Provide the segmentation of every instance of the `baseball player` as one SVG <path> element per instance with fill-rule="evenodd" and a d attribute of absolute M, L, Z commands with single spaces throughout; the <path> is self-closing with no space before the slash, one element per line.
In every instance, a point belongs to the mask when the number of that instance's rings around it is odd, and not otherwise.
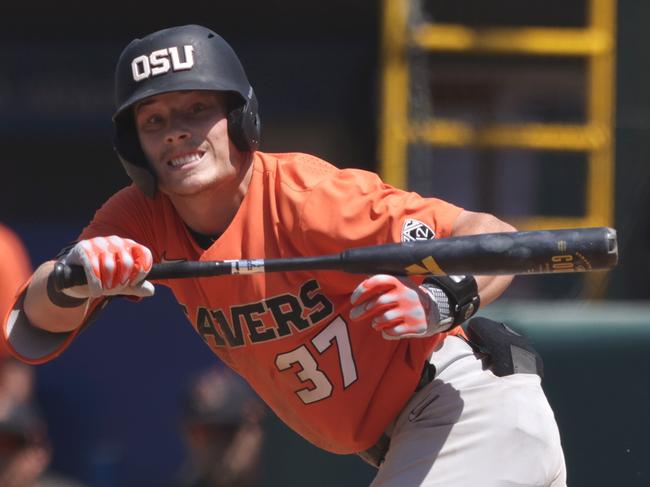
<path fill-rule="evenodd" d="M 30 260 L 26 248 L 18 235 L 7 226 L 0 224 L 0 254 L 1 258 L 0 262 L 0 316 L 4 316 L 11 308 L 15 299 L 16 292 L 24 281 L 28 278 L 32 271 Z M 0 358 L 7 354 L 6 348 L 4 343 L 0 343 Z"/>
<path fill-rule="evenodd" d="M 514 228 L 491 215 L 464 210 L 446 202 L 393 188 L 368 171 L 340 169 L 314 156 L 298 153 L 268 154 L 258 150 L 260 126 L 256 96 L 234 51 L 219 35 L 204 27 L 191 25 L 162 30 L 131 42 L 119 57 L 116 70 L 115 149 L 134 184 L 116 193 L 101 208 L 73 245 L 58 256 L 64 263 L 83 266 L 89 284 L 59 291 L 52 285 L 53 260 L 39 266 L 4 323 L 4 335 L 14 354 L 29 363 L 42 363 L 59 355 L 110 298 L 119 294 L 137 299 L 154 294 L 154 285 L 169 286 L 196 332 L 223 362 L 240 374 L 283 421 L 310 442 L 332 453 L 358 454 L 379 468 L 372 486 L 565 486 L 564 459 L 554 418 L 533 367 L 514 367 L 530 373 L 497 374 L 484 350 L 504 348 L 470 343 L 459 325 L 483 305 L 496 299 L 512 281 L 508 276 L 406 279 L 385 275 L 362 276 L 330 271 L 304 271 L 149 282 L 145 278 L 153 262 L 291 257 L 336 253 L 350 247 L 510 230 Z M 506 359 L 532 358 L 532 350 L 523 351 Z M 499 344 L 507 335 L 490 334 Z"/>

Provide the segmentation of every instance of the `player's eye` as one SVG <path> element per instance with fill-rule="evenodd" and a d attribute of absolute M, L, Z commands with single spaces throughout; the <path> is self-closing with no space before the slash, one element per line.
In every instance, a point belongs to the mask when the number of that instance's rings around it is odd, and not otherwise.
<path fill-rule="evenodd" d="M 145 123 L 148 125 L 156 125 L 162 123 L 163 119 L 160 115 L 155 114 L 150 116 L 149 116 L 145 119 Z"/>
<path fill-rule="evenodd" d="M 156 113 L 141 113 L 137 118 L 138 124 L 142 129 L 147 130 L 153 130 L 161 126 L 164 122 L 164 118 L 160 114 Z"/>
<path fill-rule="evenodd" d="M 208 107 L 205 103 L 199 102 L 192 104 L 190 108 L 190 113 L 194 115 L 197 115 L 202 113 L 208 109 Z"/>

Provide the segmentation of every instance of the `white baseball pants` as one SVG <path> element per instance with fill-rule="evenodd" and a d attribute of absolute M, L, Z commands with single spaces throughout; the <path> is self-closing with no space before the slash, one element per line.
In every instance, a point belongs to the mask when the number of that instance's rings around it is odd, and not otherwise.
<path fill-rule="evenodd" d="M 415 394 L 387 432 L 391 438 L 390 448 L 370 487 L 566 487 L 566 469 L 558 430 L 553 413 L 541 387 L 539 376 L 531 374 L 517 374 L 499 378 L 484 367 L 481 359 L 461 337 L 449 336 L 432 356 L 431 361 L 436 369 L 436 378 Z"/>

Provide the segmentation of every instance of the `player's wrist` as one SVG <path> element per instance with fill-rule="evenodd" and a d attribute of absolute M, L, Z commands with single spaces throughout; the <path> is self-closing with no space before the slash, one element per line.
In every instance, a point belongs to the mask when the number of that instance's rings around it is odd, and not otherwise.
<path fill-rule="evenodd" d="M 449 305 L 449 300 L 446 294 L 439 287 L 428 284 L 424 284 L 418 287 L 421 290 L 422 302 L 427 321 L 427 336 L 446 331 L 453 326 L 453 319 L 450 312 Z"/>
<path fill-rule="evenodd" d="M 425 279 L 420 287 L 428 296 L 437 309 L 439 317 L 438 321 L 435 325 L 438 331 L 445 331 L 466 321 L 478 311 L 480 304 L 480 300 L 477 283 L 473 276 L 432 276 Z"/>

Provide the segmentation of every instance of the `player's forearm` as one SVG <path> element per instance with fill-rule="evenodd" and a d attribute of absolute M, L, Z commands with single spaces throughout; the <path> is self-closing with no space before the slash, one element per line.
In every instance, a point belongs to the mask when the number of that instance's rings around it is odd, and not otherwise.
<path fill-rule="evenodd" d="M 458 236 L 502 232 L 515 232 L 516 228 L 490 214 L 463 211 L 456 220 L 452 230 L 452 236 Z M 477 283 L 482 307 L 497 299 L 509 286 L 514 276 L 510 275 L 505 275 L 491 276 L 475 276 Z"/>
<path fill-rule="evenodd" d="M 31 323 L 35 326 L 51 332 L 66 332 L 71 331 L 77 328 L 83 323 L 88 307 L 90 300 L 88 300 L 76 307 L 61 307 L 56 305 L 50 300 L 47 290 L 47 281 L 54 264 L 53 260 L 43 264 L 35 271 L 25 297 L 24 306 L 24 310 Z"/>
<path fill-rule="evenodd" d="M 514 276 L 475 276 L 478 288 L 482 307 L 494 301 L 508 288 Z"/>

